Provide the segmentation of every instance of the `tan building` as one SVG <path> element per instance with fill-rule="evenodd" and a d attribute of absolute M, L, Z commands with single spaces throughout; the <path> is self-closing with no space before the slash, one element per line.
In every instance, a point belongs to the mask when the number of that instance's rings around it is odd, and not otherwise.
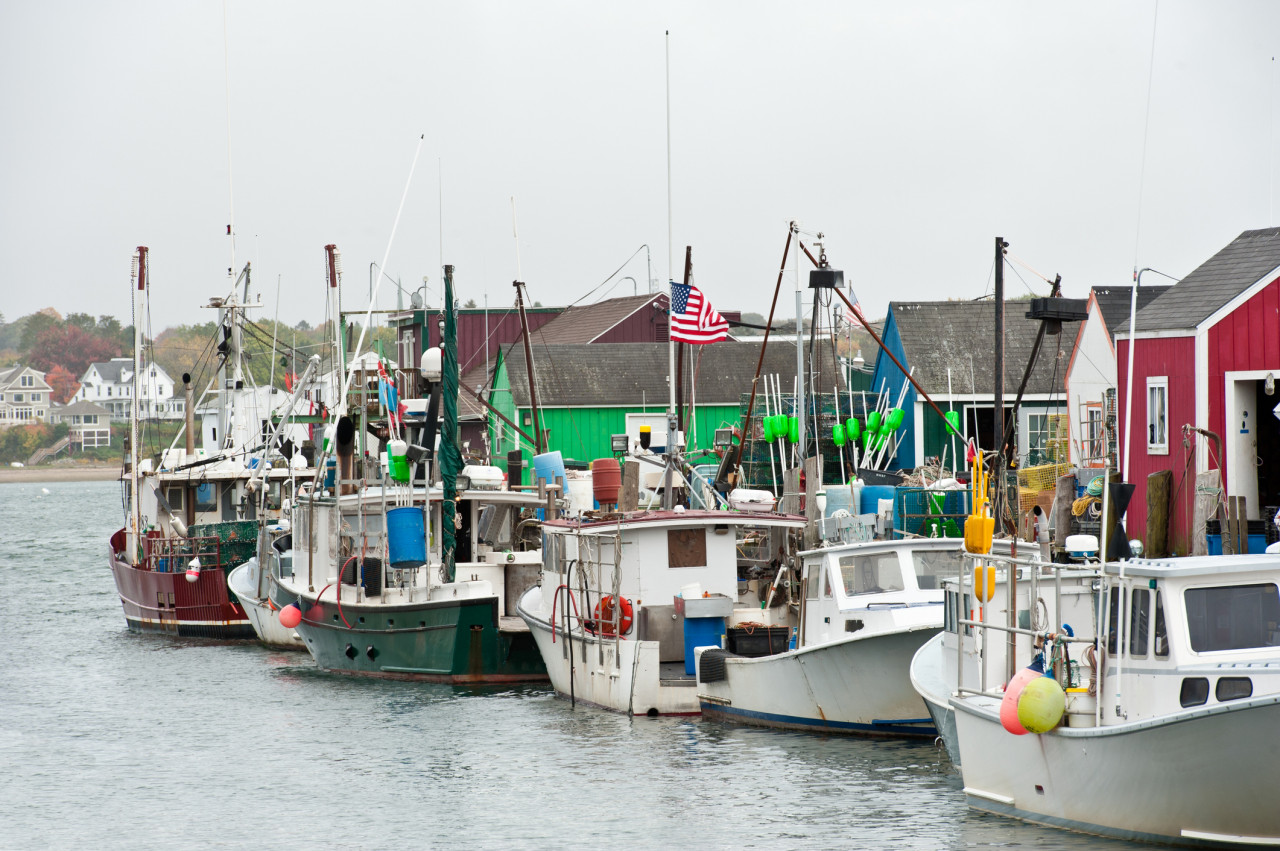
<path fill-rule="evenodd" d="M 0 369 L 0 428 L 31 423 L 48 421 L 52 389 L 45 379 L 45 373 L 20 365 Z"/>

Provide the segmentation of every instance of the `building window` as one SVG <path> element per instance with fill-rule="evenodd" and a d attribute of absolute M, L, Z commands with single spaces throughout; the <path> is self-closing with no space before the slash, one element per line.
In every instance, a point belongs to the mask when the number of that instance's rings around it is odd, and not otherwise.
<path fill-rule="evenodd" d="M 37 393 L 31 393 L 30 396 L 30 401 L 34 403 L 35 402 L 41 402 L 41 394 Z"/>
<path fill-rule="evenodd" d="M 1168 454 L 1168 377 L 1147 378 L 1147 449 L 1149 454 Z"/>
<path fill-rule="evenodd" d="M 20 386 L 25 387 L 34 387 L 34 377 L 29 375 L 23 375 L 20 379 Z"/>
<path fill-rule="evenodd" d="M 1049 462 L 1050 415 L 1046 413 L 1029 413 L 1027 418 L 1028 432 L 1028 447 L 1027 466 L 1033 466 Z"/>
<path fill-rule="evenodd" d="M 19 393 L 15 393 L 13 396 L 13 402 L 18 403 L 24 402 L 24 394 Z"/>

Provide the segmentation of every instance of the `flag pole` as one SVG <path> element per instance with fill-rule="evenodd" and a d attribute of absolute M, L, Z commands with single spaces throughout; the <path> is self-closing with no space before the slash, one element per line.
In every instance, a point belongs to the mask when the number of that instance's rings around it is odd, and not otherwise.
<path fill-rule="evenodd" d="M 663 508 L 670 510 L 675 506 L 672 484 L 672 473 L 675 461 L 676 426 L 675 365 L 675 345 L 671 331 L 674 299 L 673 284 L 673 264 L 672 205 L 670 109 L 669 30 L 665 32 L 666 74 L 666 125 L 668 212 L 668 322 L 669 402 L 667 421 L 666 461 L 664 479 Z"/>

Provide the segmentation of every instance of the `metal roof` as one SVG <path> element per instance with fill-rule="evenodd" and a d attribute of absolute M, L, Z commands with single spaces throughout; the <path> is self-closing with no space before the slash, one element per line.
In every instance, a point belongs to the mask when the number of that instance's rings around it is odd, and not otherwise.
<path fill-rule="evenodd" d="M 1168 289 L 1137 314 L 1136 323 L 1138 333 L 1159 330 L 1193 330 L 1237 296 L 1280 267 L 1280 227 L 1245 231 L 1174 286 Z M 1112 333 L 1128 333 L 1127 318 Z"/>
<path fill-rule="evenodd" d="M 1132 301 L 1132 288 L 1128 286 L 1118 287 L 1098 286 L 1092 288 L 1092 292 L 1097 301 L 1108 332 L 1113 340 L 1117 329 L 1123 324 L 1127 324 Z M 1138 289 L 1137 309 L 1140 311 L 1166 291 L 1173 285 L 1145 286 Z"/>

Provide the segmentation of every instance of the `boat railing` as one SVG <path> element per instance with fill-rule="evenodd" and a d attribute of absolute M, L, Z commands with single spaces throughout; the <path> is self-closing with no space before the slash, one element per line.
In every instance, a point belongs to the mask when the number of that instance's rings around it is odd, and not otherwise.
<path fill-rule="evenodd" d="M 199 559 L 200 567 L 204 569 L 220 568 L 222 564 L 222 541 L 216 536 L 175 537 L 147 536 L 141 568 L 155 572 L 181 572 L 187 570 L 193 559 Z"/>
<path fill-rule="evenodd" d="M 1095 635 L 1074 635 L 1069 629 L 1056 627 L 1051 623 L 1040 623 L 1036 609 L 1041 600 L 1040 587 L 1043 581 L 1051 581 L 1053 586 L 1053 617 L 1062 613 L 1062 573 L 1067 570 L 1078 571 L 1086 566 L 1077 563 L 1065 564 L 1044 562 L 1036 551 L 1030 558 L 1006 554 L 964 552 L 961 561 L 961 573 L 957 582 L 958 599 L 962 601 L 967 588 L 978 611 L 978 618 L 963 616 L 963 605 L 956 611 L 956 671 L 955 696 L 989 694 L 988 664 L 995 651 L 993 634 L 1006 637 L 1005 668 L 1002 683 L 1012 679 L 1015 670 L 1017 636 L 1027 637 L 1037 646 L 1049 648 L 1055 644 L 1095 644 Z M 966 685 L 963 662 L 966 630 L 974 636 L 972 648 L 979 653 L 978 688 Z M 1006 622 L 1002 624 L 988 620 L 988 604 L 994 600 L 1001 573 L 1006 591 L 1005 603 Z M 1023 609 L 1018 606 L 1018 582 L 1027 582 L 1030 587 L 1028 597 L 1032 604 Z M 1042 620 L 1047 621 L 1050 615 L 1046 608 Z M 1024 611 L 1028 627 L 1021 626 Z"/>

